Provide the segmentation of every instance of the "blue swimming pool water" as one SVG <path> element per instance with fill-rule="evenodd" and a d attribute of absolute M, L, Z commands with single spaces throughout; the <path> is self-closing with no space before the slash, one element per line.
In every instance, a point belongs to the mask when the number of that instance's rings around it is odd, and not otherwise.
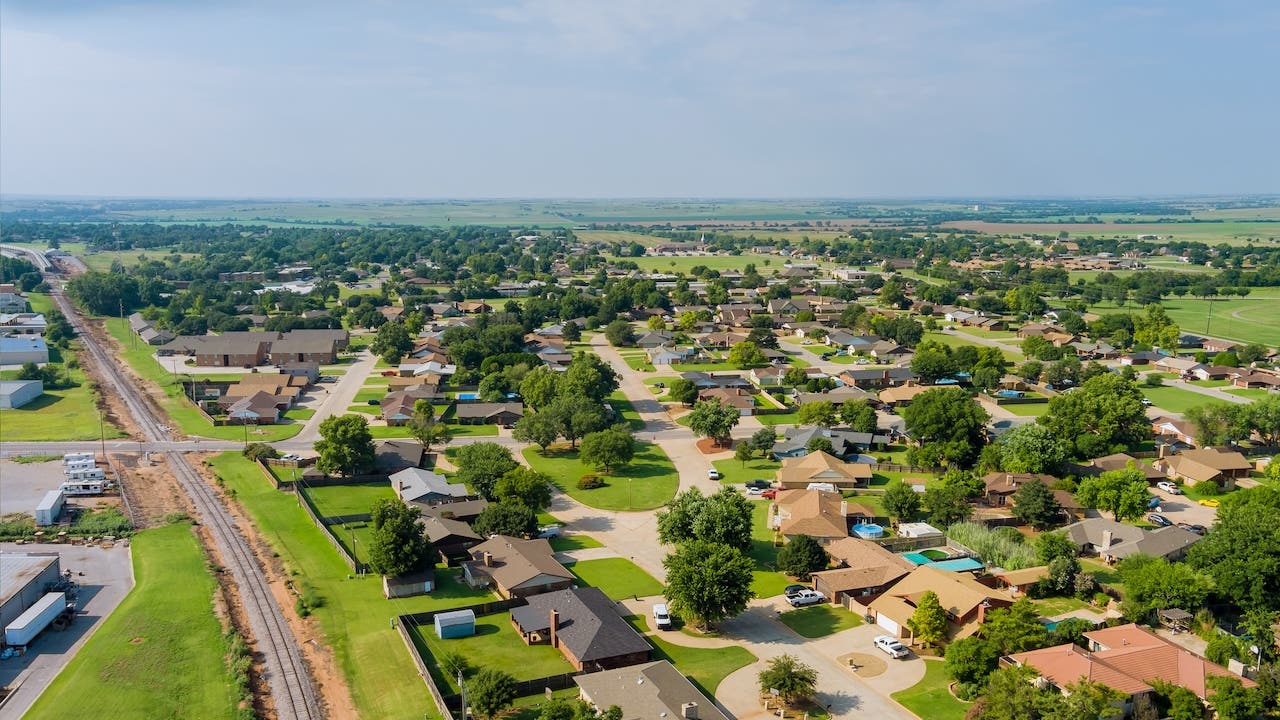
<path fill-rule="evenodd" d="M 459 392 L 456 397 L 460 400 L 475 400 L 479 398 L 478 393 L 474 392 Z"/>
<path fill-rule="evenodd" d="M 871 523 L 860 523 L 851 528 L 852 532 L 859 537 L 866 538 L 880 537 L 884 535 L 884 529 L 877 524 Z"/>
<path fill-rule="evenodd" d="M 903 553 L 902 556 L 903 557 L 912 563 L 917 566 L 930 564 L 932 561 L 922 554 L 917 552 L 911 552 L 907 553 Z"/>
<path fill-rule="evenodd" d="M 959 558 L 948 560 L 931 563 L 934 568 L 945 571 L 958 572 L 982 569 L 985 566 L 981 562 L 972 558 Z"/>
<path fill-rule="evenodd" d="M 1013 398 L 1020 398 L 1024 396 L 1024 393 L 1020 391 L 1008 390 L 1001 390 L 997 392 L 998 397 Z"/>

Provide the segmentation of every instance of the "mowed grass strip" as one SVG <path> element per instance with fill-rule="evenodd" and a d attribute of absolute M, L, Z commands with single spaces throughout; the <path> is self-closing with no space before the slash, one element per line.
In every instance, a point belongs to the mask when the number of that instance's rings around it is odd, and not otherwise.
<path fill-rule="evenodd" d="M 216 584 L 189 523 L 180 523 L 136 533 L 130 541 L 136 585 L 129 595 L 77 653 L 25 716 L 37 720 L 76 717 L 91 709 L 94 716 L 108 718 L 235 718 L 236 704 L 224 658 L 226 650 L 220 622 L 214 615 L 213 596 Z"/>
<path fill-rule="evenodd" d="M 545 456 L 535 447 L 524 449 L 524 457 L 532 468 L 549 476 L 558 489 L 587 506 L 605 510 L 648 510 L 662 506 L 675 495 L 679 485 L 679 478 L 672 462 L 656 444 L 636 441 L 636 453 L 631 463 L 607 475 L 581 462 L 577 450 L 552 447 Z M 578 488 L 578 480 L 587 474 L 599 476 L 605 483 L 603 487 L 587 490 Z"/>
<path fill-rule="evenodd" d="M 427 650 L 431 655 L 422 654 L 434 678 L 444 692 L 457 692 L 456 679 L 438 669 L 437 664 L 446 652 L 460 652 L 474 669 L 497 668 L 505 670 L 518 680 L 533 680 L 553 675 L 573 672 L 573 668 L 559 650 L 547 644 L 527 645 L 513 627 L 509 611 L 476 617 L 474 636 L 445 639 L 438 638 L 433 625 L 410 626 L 410 631 L 420 651 Z"/>
<path fill-rule="evenodd" d="M 818 638 L 859 626 L 863 623 L 859 616 L 841 607 L 823 604 L 788 611 L 781 614 L 778 619 L 798 634 L 806 638 Z"/>
<path fill-rule="evenodd" d="M 568 566 L 571 572 L 585 584 L 599 589 L 614 600 L 637 597 L 646 597 L 661 594 L 664 585 L 629 560 L 622 558 L 605 558 L 600 559 L 580 561 Z"/>
<path fill-rule="evenodd" d="M 969 706 L 955 698 L 948 689 L 949 681 L 942 662 L 925 660 L 926 672 L 924 678 L 918 683 L 910 688 L 892 694 L 891 697 L 919 717 L 931 720 L 963 720 Z"/>
<path fill-rule="evenodd" d="M 322 516 L 326 517 L 369 513 L 374 503 L 381 499 L 393 499 L 397 496 L 387 482 L 346 485 L 337 485 L 321 487 L 309 487 L 304 490 Z"/>
<path fill-rule="evenodd" d="M 752 510 L 752 546 L 748 554 L 756 565 L 753 575 L 752 589 L 756 597 L 763 598 L 780 595 L 791 581 L 783 574 L 777 570 L 777 548 L 773 543 L 774 533 L 767 525 L 770 502 L 761 501 L 754 504 Z"/>
<path fill-rule="evenodd" d="M 1182 413 L 1192 407 L 1212 403 L 1218 401 L 1211 397 L 1183 389 L 1169 386 L 1149 387 L 1140 387 L 1141 393 L 1157 407 L 1170 412 Z"/>

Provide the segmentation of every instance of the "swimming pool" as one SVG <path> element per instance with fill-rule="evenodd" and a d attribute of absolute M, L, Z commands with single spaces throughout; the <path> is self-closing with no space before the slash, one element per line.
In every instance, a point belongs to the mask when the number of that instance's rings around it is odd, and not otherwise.
<path fill-rule="evenodd" d="M 932 560 L 922 552 L 903 553 L 902 557 L 917 566 L 930 566 L 940 570 L 955 572 L 961 572 L 981 569 L 985 567 L 983 563 L 973 558 L 964 557 L 938 561 Z"/>
<path fill-rule="evenodd" d="M 460 392 L 455 396 L 459 400 L 479 400 L 479 395 L 475 392 Z"/>
<path fill-rule="evenodd" d="M 882 526 L 872 523 L 860 523 L 851 527 L 851 530 L 857 537 L 866 539 L 882 537 L 884 534 L 884 530 Z"/>
<path fill-rule="evenodd" d="M 998 397 L 1007 398 L 1022 398 L 1026 395 L 1023 391 L 1007 390 L 1001 390 L 996 393 Z"/>
<path fill-rule="evenodd" d="M 911 552 L 907 553 L 903 553 L 902 556 L 903 557 L 915 565 L 919 566 L 929 564 L 932 562 L 929 558 L 918 552 Z"/>

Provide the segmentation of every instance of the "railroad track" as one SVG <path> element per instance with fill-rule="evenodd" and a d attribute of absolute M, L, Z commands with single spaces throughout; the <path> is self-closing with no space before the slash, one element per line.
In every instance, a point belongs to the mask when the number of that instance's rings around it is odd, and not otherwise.
<path fill-rule="evenodd" d="M 269 587 L 268 582 L 249 545 L 219 497 L 180 453 L 170 453 L 167 464 L 195 507 L 200 521 L 209 531 L 226 566 L 234 579 L 265 669 L 264 674 L 273 698 L 277 716 L 283 720 L 317 720 L 324 716 L 302 657 L 301 649 Z M 162 424 L 137 387 L 121 372 L 117 363 L 86 330 L 80 316 L 55 279 L 51 279 L 51 298 L 82 340 L 84 346 L 101 369 L 105 388 L 115 391 L 126 406 L 147 442 L 172 441 L 168 427 Z M 52 270 L 50 263 L 41 253 L 29 251 L 43 271 Z"/>

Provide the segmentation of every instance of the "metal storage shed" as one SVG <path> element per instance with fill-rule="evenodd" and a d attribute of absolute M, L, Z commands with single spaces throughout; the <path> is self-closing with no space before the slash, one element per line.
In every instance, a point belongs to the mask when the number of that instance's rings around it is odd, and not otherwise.
<path fill-rule="evenodd" d="M 468 637 L 475 634 L 475 614 L 471 609 L 439 613 L 434 616 L 434 623 L 437 636 L 441 639 Z"/>

